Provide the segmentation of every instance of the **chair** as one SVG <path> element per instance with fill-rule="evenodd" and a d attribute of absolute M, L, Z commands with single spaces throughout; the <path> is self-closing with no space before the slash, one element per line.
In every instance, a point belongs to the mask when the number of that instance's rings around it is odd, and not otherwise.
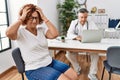
<path fill-rule="evenodd" d="M 19 73 L 21 74 L 22 78 L 22 80 L 24 80 L 24 74 L 23 74 L 25 71 L 25 67 L 24 62 L 21 56 L 21 53 L 19 48 L 15 48 L 12 52 L 12 56 L 17 68 Z"/>
<path fill-rule="evenodd" d="M 101 80 L 103 80 L 104 73 L 105 69 L 109 72 L 109 80 L 111 80 L 111 73 L 118 74 L 120 74 L 120 46 L 111 46 L 113 47 L 109 47 L 107 50 L 107 59 L 104 61 L 103 62 L 104 66 L 102 74 Z"/>

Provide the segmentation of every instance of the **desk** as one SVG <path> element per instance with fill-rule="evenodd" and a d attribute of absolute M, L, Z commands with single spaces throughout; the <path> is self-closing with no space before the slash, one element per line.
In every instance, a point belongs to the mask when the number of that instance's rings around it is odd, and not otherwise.
<path fill-rule="evenodd" d="M 109 28 L 107 29 L 105 29 L 104 33 L 104 37 L 107 38 L 119 38 L 120 40 L 120 36 L 119 33 L 120 35 L 120 30 L 119 29 Z"/>
<path fill-rule="evenodd" d="M 111 46 L 120 46 L 120 39 L 102 39 L 100 43 L 82 43 L 78 41 L 74 40 L 69 40 L 71 39 L 66 40 L 66 42 L 64 42 L 64 43 L 59 40 L 53 39 L 49 40 L 51 39 L 48 39 L 48 46 L 50 50 L 60 50 L 71 51 L 82 52 L 97 53 L 106 53 L 107 48 Z"/>

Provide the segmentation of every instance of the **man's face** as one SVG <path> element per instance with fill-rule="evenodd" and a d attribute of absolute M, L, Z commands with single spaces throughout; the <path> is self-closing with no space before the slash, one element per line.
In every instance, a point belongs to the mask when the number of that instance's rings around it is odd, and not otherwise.
<path fill-rule="evenodd" d="M 88 14 L 89 13 L 78 13 L 78 18 L 81 24 L 84 25 L 87 20 Z"/>

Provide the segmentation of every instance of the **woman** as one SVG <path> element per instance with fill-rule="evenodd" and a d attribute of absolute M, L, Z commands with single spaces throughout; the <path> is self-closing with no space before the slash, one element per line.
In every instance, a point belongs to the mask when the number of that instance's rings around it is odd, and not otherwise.
<path fill-rule="evenodd" d="M 12 40 L 16 40 L 21 51 L 22 56 L 25 63 L 25 73 L 28 79 L 31 80 L 76 80 L 77 76 L 77 75 L 73 70 L 72 68 L 71 68 L 67 65 L 59 61 L 55 60 L 53 60 L 51 56 L 49 54 L 48 46 L 47 42 L 47 38 L 50 39 L 56 38 L 58 36 L 58 32 L 55 27 L 44 15 L 41 9 L 35 5 L 31 4 L 25 4 L 20 11 L 19 15 L 20 15 L 19 19 L 13 24 L 9 26 L 7 30 L 6 31 L 6 35 Z M 46 27 L 44 26 L 47 25 Z"/>

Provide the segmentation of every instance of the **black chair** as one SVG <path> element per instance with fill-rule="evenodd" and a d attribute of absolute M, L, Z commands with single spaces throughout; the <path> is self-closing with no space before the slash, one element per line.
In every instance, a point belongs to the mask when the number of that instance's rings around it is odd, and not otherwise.
<path fill-rule="evenodd" d="M 23 74 L 25 71 L 25 65 L 23 60 L 21 56 L 21 53 L 19 48 L 15 48 L 12 52 L 12 56 L 16 65 L 16 69 L 17 68 L 19 73 L 21 74 L 22 78 L 22 80 L 24 80 L 24 74 Z"/>
<path fill-rule="evenodd" d="M 103 62 L 104 66 L 102 74 L 102 76 L 101 80 L 103 80 L 104 73 L 105 69 L 109 72 L 109 80 L 111 80 L 111 73 L 118 74 L 120 74 L 120 46 L 111 46 L 113 47 L 109 47 L 107 50 L 107 59 Z"/>

